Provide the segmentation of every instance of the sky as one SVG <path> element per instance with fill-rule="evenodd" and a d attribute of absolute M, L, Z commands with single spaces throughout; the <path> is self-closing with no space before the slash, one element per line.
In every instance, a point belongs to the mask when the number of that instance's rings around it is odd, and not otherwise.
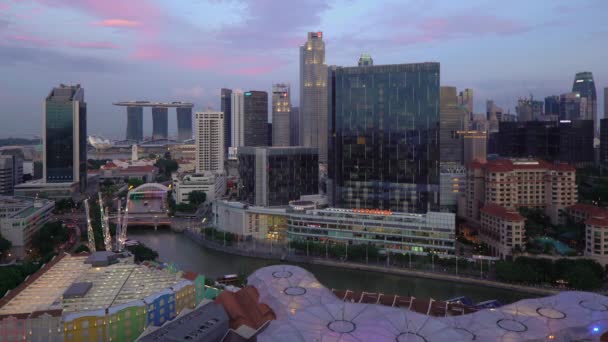
<path fill-rule="evenodd" d="M 273 83 L 291 83 L 293 106 L 299 105 L 299 49 L 309 31 L 322 31 L 326 46 L 326 64 L 347 66 L 355 65 L 361 53 L 370 53 L 376 65 L 433 61 L 441 63 L 440 85 L 474 89 L 475 112 L 484 113 L 487 98 L 512 113 L 518 98 L 531 95 L 538 98 L 570 91 L 575 73 L 581 71 L 593 71 L 598 97 L 598 113 L 603 114 L 603 88 L 608 86 L 608 1 L 602 0 L 458 0 L 335 0 L 331 1 L 311 0 L 0 0 L 0 138 L 41 135 L 43 100 L 54 85 L 79 83 L 84 87 L 88 110 L 88 132 L 111 138 L 124 138 L 126 127 L 126 109 L 112 106 L 112 102 L 134 100 L 167 101 L 193 101 L 196 110 L 219 109 L 220 88 L 270 91 Z M 145 113 L 144 134 L 151 133 L 151 113 Z M 170 135 L 176 131 L 175 115 L 170 113 Z"/>

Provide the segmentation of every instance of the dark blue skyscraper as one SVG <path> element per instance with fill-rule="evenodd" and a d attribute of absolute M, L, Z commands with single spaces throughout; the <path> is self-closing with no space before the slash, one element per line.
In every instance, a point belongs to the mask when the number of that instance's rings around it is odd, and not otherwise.
<path fill-rule="evenodd" d="M 45 100 L 43 126 L 43 177 L 47 183 L 72 183 L 79 182 L 82 191 L 86 188 L 87 175 L 86 171 L 87 151 L 87 107 L 84 98 L 84 89 L 79 85 L 71 86 L 63 85 L 54 88 Z"/>
<path fill-rule="evenodd" d="M 157 140 L 158 139 L 168 139 L 168 107 L 152 107 L 153 127 L 153 139 Z"/>
<path fill-rule="evenodd" d="M 221 88 L 221 102 L 220 104 L 221 110 L 224 114 L 224 145 L 226 154 L 228 153 L 228 149 L 231 145 L 232 137 L 231 132 L 232 134 L 232 123 L 231 125 L 232 111 L 231 101 L 232 89 Z"/>
<path fill-rule="evenodd" d="M 329 142 L 328 171 L 328 192 L 332 206 L 348 208 L 390 209 L 395 211 L 420 212 L 439 209 L 439 118 L 440 92 L 439 86 L 440 74 L 439 63 L 382 65 L 359 67 L 339 67 L 330 69 L 328 78 Z"/>
<path fill-rule="evenodd" d="M 580 94 L 580 97 L 586 99 L 586 105 L 581 109 L 582 113 L 581 112 L 582 119 L 594 121 L 594 129 L 597 133 L 599 129 L 599 124 L 597 116 L 597 95 L 592 73 L 590 72 L 580 72 L 575 74 L 575 79 L 573 83 L 572 91 Z"/>
<path fill-rule="evenodd" d="M 186 107 L 177 107 L 176 110 L 177 117 L 178 137 L 178 141 L 183 141 L 188 140 L 193 138 L 192 133 L 192 108 Z"/>
<path fill-rule="evenodd" d="M 127 109 L 127 128 L 126 139 L 131 140 L 137 142 L 143 140 L 143 107 L 139 106 L 128 106 Z"/>
<path fill-rule="evenodd" d="M 268 135 L 268 131 L 269 127 L 268 122 L 268 93 L 263 91 L 249 91 L 244 93 L 244 117 L 243 121 L 244 123 L 244 146 L 267 146 L 269 142 Z"/>

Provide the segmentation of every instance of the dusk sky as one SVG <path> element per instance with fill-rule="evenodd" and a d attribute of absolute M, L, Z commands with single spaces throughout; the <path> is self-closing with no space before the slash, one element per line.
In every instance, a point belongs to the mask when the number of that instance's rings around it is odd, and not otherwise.
<path fill-rule="evenodd" d="M 441 84 L 475 89 L 475 112 L 485 112 L 485 99 L 494 99 L 498 105 L 513 112 L 517 98 L 531 94 L 538 98 L 570 91 L 577 71 L 593 71 L 598 95 L 598 114 L 603 115 L 603 88 L 608 86 L 608 1 L 604 0 L 516 0 L 404 1 L 338 0 L 334 1 L 298 0 L 0 0 L 0 137 L 41 134 L 42 101 L 52 87 L 60 83 L 80 83 L 84 88 L 89 113 L 88 132 L 114 138 L 124 138 L 126 127 L 126 109 L 112 106 L 112 102 L 128 100 L 193 101 L 196 110 L 219 109 L 219 88 L 224 87 L 245 90 L 270 90 L 273 82 L 291 82 L 293 106 L 298 105 L 299 48 L 305 41 L 307 31 L 324 31 L 327 65 L 354 65 L 362 51 L 371 54 L 375 64 L 386 64 L 434 61 L 441 63 Z M 144 133 L 151 133 L 151 114 L 146 111 Z M 170 113 L 170 134 L 176 130 L 175 115 Z"/>

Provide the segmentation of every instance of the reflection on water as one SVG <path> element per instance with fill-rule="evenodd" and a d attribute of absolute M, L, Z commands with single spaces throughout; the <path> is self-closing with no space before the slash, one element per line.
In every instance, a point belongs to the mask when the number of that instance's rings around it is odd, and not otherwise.
<path fill-rule="evenodd" d="M 359 290 L 389 294 L 410 295 L 422 298 L 433 298 L 439 300 L 462 296 L 469 296 L 475 301 L 497 299 L 504 303 L 509 303 L 532 295 L 510 291 L 479 286 L 412 277 L 390 275 L 373 272 L 339 269 L 326 266 L 299 264 L 315 275 L 319 281 L 329 288 Z M 168 230 L 160 230 L 156 231 L 150 230 L 129 230 L 129 238 L 140 241 L 157 251 L 160 260 L 176 264 L 180 269 L 198 272 L 214 278 L 227 274 L 235 273 L 247 275 L 259 268 L 268 265 L 279 263 L 275 261 L 238 256 L 206 250 L 182 234 L 178 234 Z"/>

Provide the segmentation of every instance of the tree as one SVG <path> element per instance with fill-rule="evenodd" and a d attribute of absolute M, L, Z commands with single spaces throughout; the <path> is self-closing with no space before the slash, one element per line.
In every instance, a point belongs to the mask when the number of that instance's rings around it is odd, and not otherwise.
<path fill-rule="evenodd" d="M 74 253 L 89 252 L 90 252 L 90 250 L 87 245 L 82 244 L 74 250 Z"/>
<path fill-rule="evenodd" d="M 178 163 L 174 160 L 168 159 L 163 159 L 158 159 L 155 165 L 159 170 L 159 173 L 165 177 L 165 178 L 169 178 L 171 175 L 171 173 L 177 171 L 178 167 Z"/>
<path fill-rule="evenodd" d="M 127 248 L 134 256 L 135 261 L 138 262 L 149 260 L 153 261 L 154 260 L 158 257 L 158 253 L 152 249 L 140 243 L 140 244 L 133 246 L 128 246 Z"/>
<path fill-rule="evenodd" d="M 205 202 L 206 198 L 206 193 L 203 191 L 193 191 L 188 194 L 188 197 L 189 203 L 197 206 Z"/>
<path fill-rule="evenodd" d="M 34 249 L 42 256 L 48 255 L 54 251 L 59 245 L 68 241 L 70 233 L 68 228 L 64 226 L 60 220 L 56 222 L 51 222 L 47 223 L 38 231 L 33 235 L 31 244 Z"/>
<path fill-rule="evenodd" d="M 141 185 L 144 184 L 143 180 L 142 180 L 138 178 L 129 178 L 128 181 L 128 187 L 131 188 L 136 188 Z"/>
<path fill-rule="evenodd" d="M 12 246 L 12 244 L 9 240 L 5 239 L 1 234 L 0 237 L 0 260 L 4 254 L 9 251 Z"/>

